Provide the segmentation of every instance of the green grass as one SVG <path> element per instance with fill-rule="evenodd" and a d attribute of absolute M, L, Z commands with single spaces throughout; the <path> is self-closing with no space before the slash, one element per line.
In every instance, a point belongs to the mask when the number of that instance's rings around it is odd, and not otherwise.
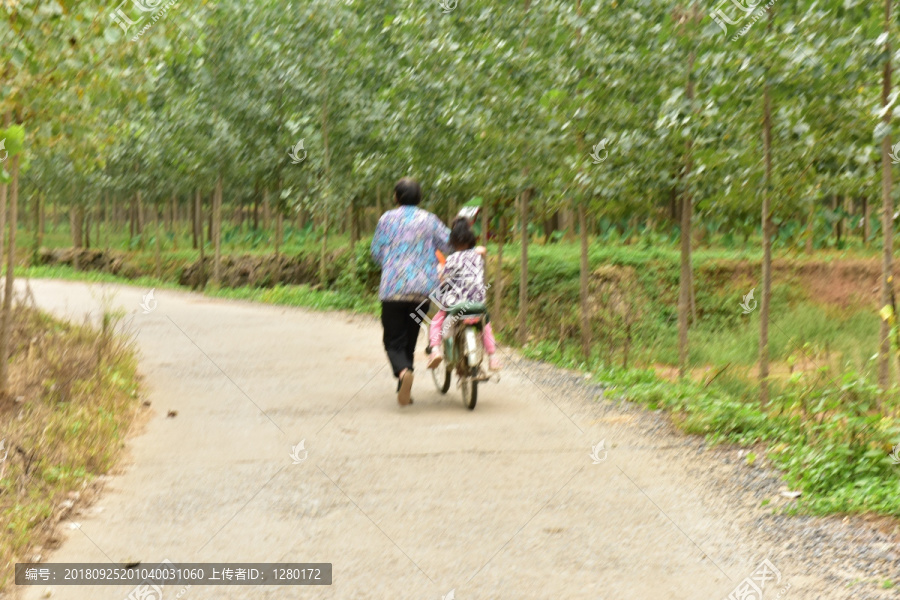
<path fill-rule="evenodd" d="M 184 289 L 180 285 L 172 281 L 145 275 L 133 279 L 98 271 L 92 271 L 76 270 L 71 267 L 63 265 L 42 265 L 32 266 L 18 270 L 16 274 L 16 278 L 35 278 L 58 279 L 76 281 L 82 281 L 94 283 L 117 283 L 142 287 L 177 289 Z"/>
<path fill-rule="evenodd" d="M 830 308 L 804 302 L 774 313 L 770 322 L 770 353 L 774 360 L 799 362 L 804 359 L 825 362 L 841 357 L 860 370 L 875 350 L 879 324 L 870 312 L 857 310 L 836 316 Z M 731 328 L 714 328 L 701 323 L 691 333 L 691 363 L 699 365 L 718 365 L 731 364 L 748 366 L 755 365 L 758 359 L 759 315 L 757 310 Z M 672 364 L 677 363 L 677 355 L 674 351 L 666 354 L 663 361 Z"/>
<path fill-rule="evenodd" d="M 304 307 L 320 310 L 343 310 L 367 314 L 378 314 L 380 305 L 376 298 L 361 296 L 347 291 L 318 290 L 306 285 L 277 285 L 271 288 L 258 288 L 248 287 L 209 289 L 206 293 L 211 296 L 254 301 L 271 304 Z"/>

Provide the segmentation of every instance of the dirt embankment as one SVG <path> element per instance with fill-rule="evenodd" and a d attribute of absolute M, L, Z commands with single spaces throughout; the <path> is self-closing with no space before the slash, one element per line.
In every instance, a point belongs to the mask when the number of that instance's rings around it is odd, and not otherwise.
<path fill-rule="evenodd" d="M 318 282 L 318 264 L 309 257 L 289 256 L 285 255 L 249 256 L 222 256 L 221 261 L 221 284 L 226 287 L 240 287 L 244 286 L 271 287 L 278 284 L 289 285 L 310 284 Z M 198 261 L 186 265 L 181 271 L 179 277 L 179 284 L 195 288 L 199 287 L 203 279 L 209 280 L 213 267 L 211 258 L 205 258 L 202 264 Z"/>
<path fill-rule="evenodd" d="M 773 281 L 777 283 L 791 282 L 814 302 L 845 308 L 862 307 L 877 308 L 880 295 L 881 264 L 878 258 L 854 259 L 819 261 L 781 259 L 773 261 Z M 228 255 L 222 257 L 221 284 L 226 287 L 318 284 L 318 261 L 313 255 Z M 39 264 L 76 266 L 84 270 L 105 272 L 131 279 L 154 274 L 152 255 L 141 262 L 123 252 L 95 249 L 42 249 L 39 254 Z M 697 286 L 719 289 L 739 288 L 746 292 L 752 287 L 759 287 L 760 265 L 758 261 L 735 261 L 721 260 L 698 264 L 696 268 Z M 200 261 L 167 261 L 162 270 L 182 285 L 197 289 L 203 276 L 208 280 L 212 271 L 212 258 L 207 256 L 201 265 Z M 634 274 L 630 268 L 610 265 L 595 270 L 592 294 L 609 294 L 623 288 L 634 288 Z M 346 258 L 338 251 L 328 261 L 330 279 L 335 279 L 343 267 L 339 261 Z"/>
<path fill-rule="evenodd" d="M 877 307 L 880 297 L 881 262 L 879 258 L 854 258 L 828 261 L 804 261 L 781 259 L 773 261 L 773 282 L 779 283 L 788 282 L 795 283 L 813 302 L 846 308 L 857 307 Z M 699 266 L 698 282 L 705 280 L 712 285 L 732 287 L 734 281 L 759 282 L 761 278 L 761 268 L 759 262 L 744 261 L 740 262 L 726 261 L 716 261 Z"/>
<path fill-rule="evenodd" d="M 318 283 L 318 264 L 312 257 L 280 255 L 244 256 L 223 256 L 221 260 L 221 285 L 228 287 L 252 286 L 271 287 L 279 284 L 290 285 Z M 143 275 L 153 275 L 155 271 L 150 258 L 150 265 L 139 265 L 125 253 L 95 249 L 42 249 L 39 255 L 39 265 L 65 265 L 88 271 L 97 271 L 134 279 Z M 162 269 L 165 278 L 167 273 L 181 285 L 197 289 L 203 280 L 209 280 L 212 273 L 212 259 L 206 256 L 202 263 L 198 260 L 190 262 L 182 261 L 173 264 L 169 258 Z"/>
<path fill-rule="evenodd" d="M 78 249 L 74 248 L 50 249 L 42 248 L 38 254 L 37 260 L 39 265 L 62 265 L 89 271 L 98 271 L 133 279 L 138 277 L 142 274 L 135 264 L 130 262 L 125 254 L 97 249 Z"/>

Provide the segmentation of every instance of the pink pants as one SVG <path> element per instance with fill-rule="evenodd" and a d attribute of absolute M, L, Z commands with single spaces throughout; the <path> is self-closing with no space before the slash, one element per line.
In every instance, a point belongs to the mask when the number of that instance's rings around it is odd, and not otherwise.
<path fill-rule="evenodd" d="M 442 339 L 444 321 L 447 313 L 443 310 L 439 310 L 432 319 L 429 332 L 429 345 L 434 348 L 440 348 Z M 489 356 L 496 353 L 496 345 L 492 330 L 491 323 L 486 323 L 483 328 L 483 342 L 485 350 Z"/>

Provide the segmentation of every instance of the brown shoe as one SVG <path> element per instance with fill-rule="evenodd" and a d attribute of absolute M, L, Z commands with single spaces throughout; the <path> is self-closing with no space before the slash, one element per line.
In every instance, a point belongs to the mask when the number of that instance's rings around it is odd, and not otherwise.
<path fill-rule="evenodd" d="M 434 369 L 439 366 L 442 361 L 442 354 L 437 348 L 433 348 L 431 353 L 429 356 L 429 360 L 427 366 L 428 369 Z"/>
<path fill-rule="evenodd" d="M 400 375 L 399 379 L 400 381 L 400 387 L 398 391 L 398 402 L 401 406 L 405 406 L 411 404 L 411 391 L 413 380 L 413 372 L 406 368 Z"/>

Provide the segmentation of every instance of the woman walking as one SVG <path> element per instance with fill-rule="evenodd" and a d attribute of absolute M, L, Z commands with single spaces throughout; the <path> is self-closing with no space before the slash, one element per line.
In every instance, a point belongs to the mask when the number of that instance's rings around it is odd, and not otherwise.
<path fill-rule="evenodd" d="M 398 381 L 398 403 L 402 406 L 410 404 L 413 379 L 413 358 L 421 321 L 415 315 L 427 313 L 429 309 L 428 296 L 439 286 L 436 249 L 449 254 L 449 229 L 433 214 L 417 207 L 421 200 L 421 188 L 414 179 L 404 178 L 395 184 L 394 197 L 398 207 L 386 212 L 379 220 L 371 246 L 372 257 L 382 268 L 379 296 L 382 306 L 383 343 L 394 374 Z"/>

